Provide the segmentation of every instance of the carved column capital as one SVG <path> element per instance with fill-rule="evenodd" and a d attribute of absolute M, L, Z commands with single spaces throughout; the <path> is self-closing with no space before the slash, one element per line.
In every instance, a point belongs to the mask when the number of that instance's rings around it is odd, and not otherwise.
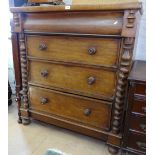
<path fill-rule="evenodd" d="M 124 13 L 123 25 L 122 34 L 120 34 L 124 37 L 135 37 L 137 26 L 138 12 L 138 10 L 125 10 Z"/>
<path fill-rule="evenodd" d="M 13 13 L 13 17 L 12 30 L 14 32 L 22 32 L 22 18 L 21 20 L 22 16 L 21 13 Z"/>

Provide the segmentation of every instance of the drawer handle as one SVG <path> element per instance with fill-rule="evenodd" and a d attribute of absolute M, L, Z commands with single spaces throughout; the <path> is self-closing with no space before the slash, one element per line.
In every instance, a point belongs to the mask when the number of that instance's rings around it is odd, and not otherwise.
<path fill-rule="evenodd" d="M 146 131 L 146 125 L 144 124 L 140 124 L 140 128 L 145 131 Z"/>
<path fill-rule="evenodd" d="M 96 80 L 94 76 L 93 78 L 92 76 L 88 78 L 87 83 L 90 85 L 94 84 Z"/>
<path fill-rule="evenodd" d="M 40 73 L 42 77 L 47 77 L 48 75 L 48 71 L 46 70 L 42 71 L 40 72 L 42 73 Z"/>
<path fill-rule="evenodd" d="M 40 101 L 41 104 L 45 104 L 48 103 L 48 99 L 46 98 L 41 98 Z"/>
<path fill-rule="evenodd" d="M 140 142 L 136 142 L 137 146 L 141 149 L 146 149 L 146 143 Z"/>
<path fill-rule="evenodd" d="M 145 114 L 146 112 L 146 107 L 142 107 L 142 109 L 144 112 Z"/>
<path fill-rule="evenodd" d="M 42 43 L 39 45 L 39 49 L 42 51 L 45 51 L 47 48 L 46 44 Z"/>
<path fill-rule="evenodd" d="M 91 109 L 85 109 L 84 111 L 84 115 L 87 116 L 89 116 L 91 113 Z"/>
<path fill-rule="evenodd" d="M 91 55 L 94 55 L 96 52 L 97 51 L 96 48 L 93 47 L 88 49 L 88 53 Z"/>

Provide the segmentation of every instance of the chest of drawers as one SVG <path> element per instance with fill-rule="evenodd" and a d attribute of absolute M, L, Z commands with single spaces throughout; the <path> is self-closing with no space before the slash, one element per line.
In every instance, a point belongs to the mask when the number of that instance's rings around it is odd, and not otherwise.
<path fill-rule="evenodd" d="M 124 100 L 128 74 L 131 68 L 136 28 L 138 21 L 139 12 L 142 4 L 136 1 L 119 1 L 117 4 L 116 1 L 107 2 L 103 1 L 95 5 L 76 5 L 76 4 L 69 6 L 69 11 L 64 5 L 56 6 L 35 6 L 15 7 L 10 9 L 13 14 L 12 34 L 13 52 L 15 72 L 16 82 L 16 92 L 18 107 L 19 123 L 29 124 L 31 119 L 36 119 L 88 135 L 104 140 L 109 146 L 109 150 L 112 154 L 116 154 L 121 145 L 122 137 L 122 122 L 124 114 Z"/>
<path fill-rule="evenodd" d="M 126 154 L 130 154 L 130 153 L 134 154 L 138 154 L 143 155 L 141 154 L 146 154 L 146 65 L 144 61 L 135 61 L 133 68 L 129 76 L 128 83 L 128 93 L 127 106 L 127 110 L 125 122 L 125 130 L 123 138 L 123 150 L 127 150 L 123 153 Z"/>

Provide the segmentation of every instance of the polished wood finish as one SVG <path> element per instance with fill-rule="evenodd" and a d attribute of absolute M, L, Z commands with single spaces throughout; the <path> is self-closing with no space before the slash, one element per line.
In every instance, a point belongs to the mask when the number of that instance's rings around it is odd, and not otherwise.
<path fill-rule="evenodd" d="M 128 79 L 127 105 L 125 123 L 125 127 L 123 139 L 123 144 L 122 149 L 126 151 L 126 152 L 130 152 L 136 154 L 146 154 L 146 65 L 144 61 L 137 61 L 139 60 L 135 61 L 132 69 Z"/>
<path fill-rule="evenodd" d="M 35 31 L 42 32 L 48 32 L 67 33 L 77 33 L 92 34 L 90 33 L 97 34 L 105 34 L 103 35 L 109 34 L 114 35 L 118 35 L 121 33 L 123 21 L 123 12 L 116 12 L 112 14 L 108 12 L 101 12 L 99 15 L 98 12 L 55 12 L 51 13 L 29 13 L 25 15 L 24 30 L 25 31 L 32 32 L 30 31 L 37 32 Z M 39 27 L 36 26 L 39 25 Z"/>
<path fill-rule="evenodd" d="M 46 89 L 35 87 L 30 86 L 29 90 L 30 100 L 30 108 L 34 110 L 40 111 L 46 113 L 48 113 L 52 115 L 56 115 L 60 117 L 66 118 L 72 121 L 72 120 L 80 123 L 83 124 L 97 128 L 107 130 L 109 130 L 110 127 L 111 109 L 112 104 L 110 103 L 92 99 L 78 97 L 78 96 L 66 94 L 64 93 L 60 93 L 56 91 L 53 91 Z M 43 100 L 44 98 L 44 103 L 41 103 L 40 100 Z M 66 107 L 70 107 L 67 111 Z"/>
<path fill-rule="evenodd" d="M 14 62 L 13 60 L 15 71 L 14 71 L 16 82 L 16 97 L 15 101 L 17 102 L 18 108 L 18 118 L 19 116 L 18 121 L 20 123 L 22 123 L 20 108 L 21 106 L 20 91 L 22 86 L 21 81 L 21 74 L 20 67 L 21 69 L 20 60 L 19 48 L 18 43 L 18 34 L 14 33 L 13 32 L 11 37 L 12 41 L 12 51 Z"/>
<path fill-rule="evenodd" d="M 145 141 L 146 136 L 145 135 L 141 135 L 137 134 L 131 132 L 129 135 L 128 146 L 128 148 L 130 148 L 137 151 L 141 152 L 143 154 L 146 150 L 146 139 Z"/>
<path fill-rule="evenodd" d="M 28 56 L 37 58 L 42 59 L 60 61 L 69 62 L 84 63 L 82 64 L 96 65 L 108 67 L 117 67 L 118 65 L 118 60 L 120 48 L 120 39 L 106 38 L 105 39 L 101 38 L 94 38 L 73 37 L 67 36 L 69 37 L 55 36 L 37 36 L 29 35 L 31 36 L 27 36 L 27 46 Z"/>
<path fill-rule="evenodd" d="M 95 137 L 106 141 L 109 146 L 109 150 L 112 154 L 116 154 L 120 148 L 122 143 L 123 125 L 125 98 L 125 93 L 127 86 L 127 79 L 131 69 L 132 63 L 132 58 L 136 33 L 136 26 L 138 22 L 138 15 L 141 8 L 141 3 L 136 0 L 126 0 L 96 1 L 92 1 L 91 5 L 84 1 L 80 4 L 75 0 L 71 6 L 60 5 L 58 6 L 33 6 L 17 7 L 11 8 L 14 17 L 12 27 L 14 50 L 14 59 L 16 79 L 18 86 L 17 94 L 19 109 L 19 117 L 23 124 L 29 124 L 32 118 L 40 120 L 44 122 L 52 124 Z M 140 126 L 131 125 L 131 130 L 138 130 L 140 134 L 145 127 L 143 123 L 138 117 L 136 122 L 140 122 Z M 135 112 L 140 112 L 134 106 Z M 141 118 L 145 114 L 141 112 Z M 143 112 L 145 109 L 142 104 Z M 137 143 L 140 146 L 144 144 Z"/>
<path fill-rule="evenodd" d="M 34 61 L 29 61 L 29 79 L 30 83 L 43 85 L 44 86 L 50 86 L 56 89 L 56 88 L 60 88 L 64 91 L 68 92 L 73 93 L 90 96 L 90 97 L 94 97 L 102 99 L 107 99 L 112 100 L 114 97 L 116 81 L 116 73 L 111 71 L 105 71 L 101 69 L 86 68 L 82 67 L 66 65 L 63 65 L 51 63 L 45 63 L 32 60 Z M 42 73 L 43 72 L 48 72 L 48 74 L 46 77 L 41 75 Z"/>

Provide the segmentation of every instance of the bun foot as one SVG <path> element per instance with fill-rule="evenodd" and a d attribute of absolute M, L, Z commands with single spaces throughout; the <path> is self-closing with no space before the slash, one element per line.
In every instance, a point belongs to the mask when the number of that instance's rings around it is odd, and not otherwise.
<path fill-rule="evenodd" d="M 22 124 L 25 125 L 29 125 L 30 123 L 30 119 L 27 119 L 23 118 L 22 120 Z"/>
<path fill-rule="evenodd" d="M 112 146 L 108 146 L 108 150 L 111 155 L 117 155 L 119 151 L 120 150 L 116 147 Z"/>
<path fill-rule="evenodd" d="M 19 125 L 20 124 L 22 123 L 22 119 L 20 117 L 18 120 Z"/>

